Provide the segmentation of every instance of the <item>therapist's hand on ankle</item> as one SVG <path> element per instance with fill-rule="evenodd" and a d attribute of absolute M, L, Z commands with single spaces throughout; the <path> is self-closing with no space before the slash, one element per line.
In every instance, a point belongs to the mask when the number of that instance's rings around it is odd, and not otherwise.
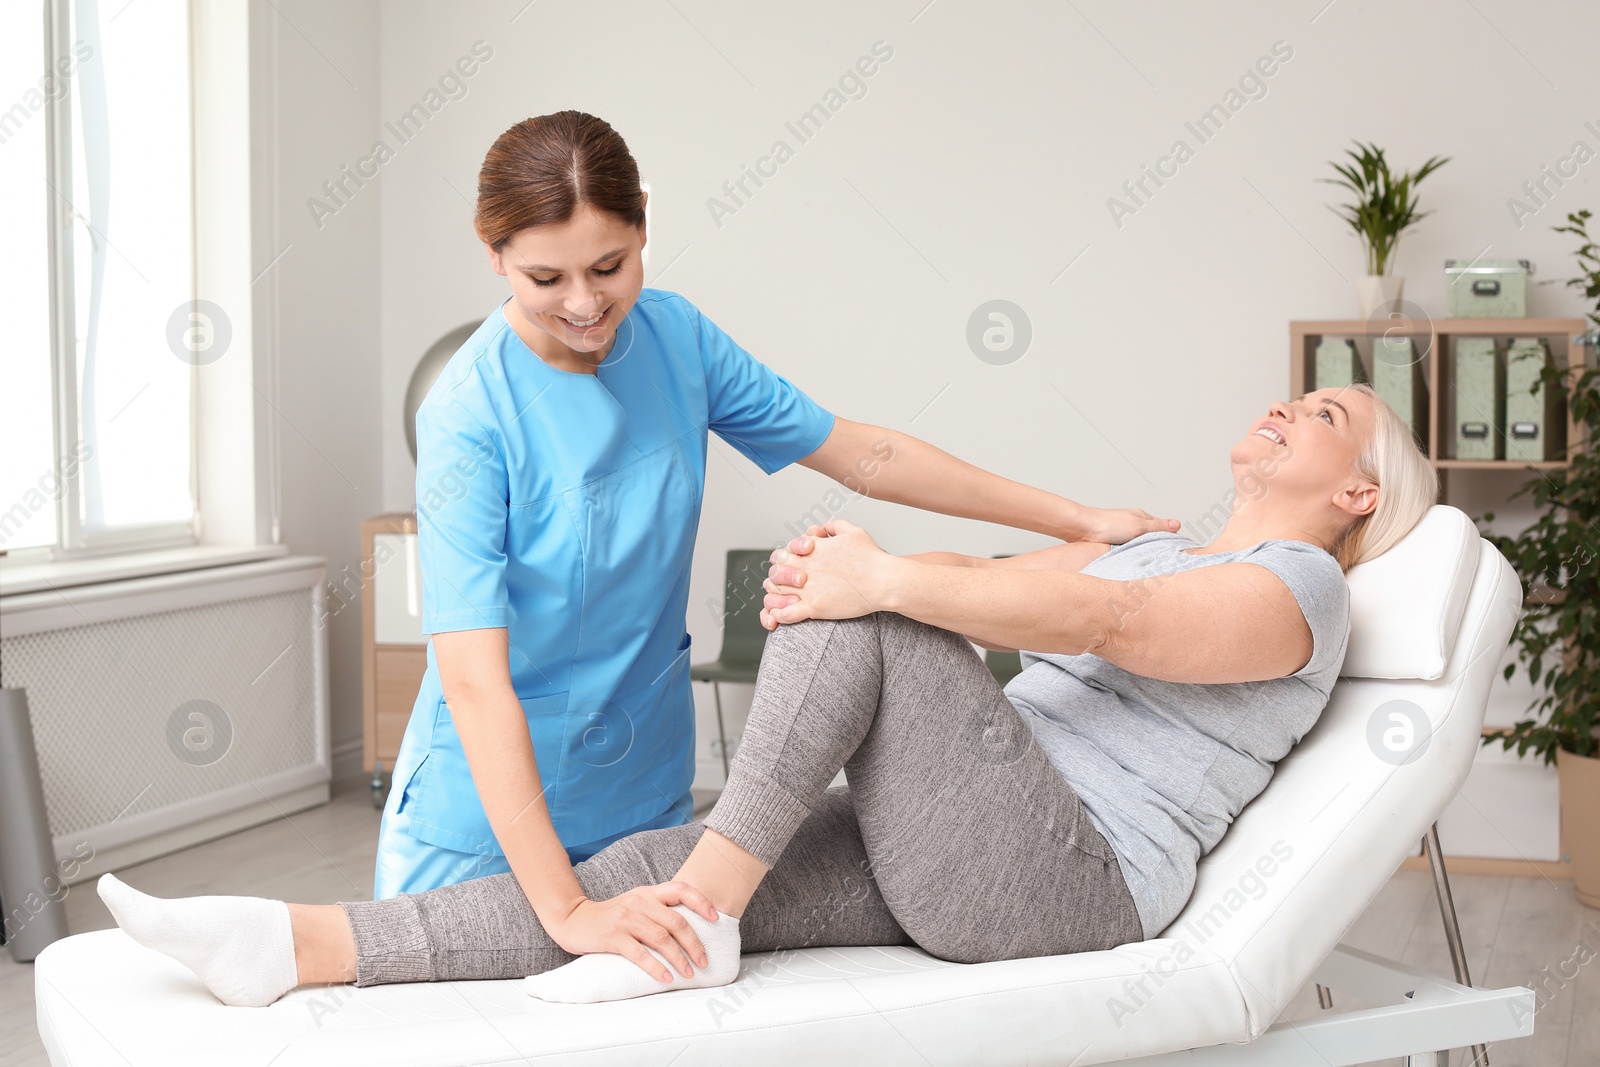
<path fill-rule="evenodd" d="M 849 619 L 879 611 L 879 595 L 900 559 L 882 550 L 862 528 L 843 520 L 834 520 L 772 553 L 761 617 L 763 626 L 770 630 L 782 624 L 811 619 Z"/>
<path fill-rule="evenodd" d="M 646 948 L 661 954 L 684 978 L 693 977 L 693 967 L 708 967 L 707 951 L 689 923 L 671 907 L 681 903 L 713 923 L 721 917 L 708 898 L 685 882 L 673 881 L 656 885 L 639 887 L 601 902 L 584 898 L 562 919 L 544 922 L 547 931 L 559 946 L 572 954 L 611 953 L 624 956 L 661 983 L 669 982 L 673 977 Z"/>

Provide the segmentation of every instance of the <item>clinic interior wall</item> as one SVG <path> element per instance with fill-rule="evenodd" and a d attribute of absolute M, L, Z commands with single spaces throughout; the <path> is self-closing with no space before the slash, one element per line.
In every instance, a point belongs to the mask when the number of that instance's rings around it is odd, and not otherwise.
<path fill-rule="evenodd" d="M 267 363 L 263 417 L 271 421 L 279 537 L 294 553 L 325 558 L 330 586 L 327 620 L 331 738 L 336 774 L 352 775 L 359 766 L 362 729 L 361 621 L 359 603 L 360 521 L 383 510 L 382 477 L 379 317 L 379 206 L 375 188 L 319 227 L 305 203 L 347 158 L 349 147 L 370 142 L 379 109 L 378 4 L 364 0 L 325 4 L 312 0 L 277 0 L 251 6 L 252 85 L 260 98 L 254 107 L 252 200 L 257 204 L 252 253 L 258 330 L 256 358 Z"/>
<path fill-rule="evenodd" d="M 1543 279 L 1571 274 L 1573 240 L 1549 231 L 1569 210 L 1600 207 L 1600 163 L 1587 163 L 1529 217 L 1513 218 L 1508 202 L 1581 141 L 1600 149 L 1600 102 L 1585 66 L 1600 8 L 1585 2 L 1246 2 L 1165 9 L 1153 18 L 1141 5 L 822 0 L 802 8 L 700 1 L 525 4 L 396 0 L 374 10 L 378 40 L 377 120 L 363 126 L 359 100 L 323 70 L 319 84 L 359 104 L 316 111 L 329 127 L 310 133 L 319 176 L 365 154 L 460 58 L 484 41 L 494 52 L 315 239 L 349 226 L 347 265 L 377 269 L 377 407 L 349 430 L 380 433 L 383 509 L 414 506 L 414 467 L 404 445 L 400 402 L 413 364 L 435 337 L 481 319 L 505 296 L 470 222 L 477 165 L 501 130 L 527 116 L 569 107 L 608 118 L 629 142 L 652 192 L 647 283 L 682 292 L 756 355 L 839 415 L 906 430 L 986 468 L 1097 505 L 1137 505 L 1191 523 L 1230 489 L 1228 447 L 1286 390 L 1287 319 L 1354 317 L 1353 277 L 1365 272 L 1359 243 L 1328 207 L 1343 191 L 1317 182 L 1352 139 L 1374 140 L 1408 169 L 1443 153 L 1454 159 L 1421 189 L 1431 215 L 1400 243 L 1408 300 L 1441 314 L 1445 257 L 1532 258 Z M 1046 537 L 859 500 L 833 508 L 831 482 L 797 467 L 768 478 L 714 437 L 687 625 L 704 659 L 720 637 L 715 610 L 728 548 L 773 545 L 818 504 L 867 527 L 886 549 L 1018 553 L 1048 543 Z M 1032 344 L 1019 360 L 996 366 L 974 356 L 968 318 L 982 302 L 1003 299 L 1030 321 Z M 803 142 L 787 124 L 820 102 L 876 43 L 893 54 L 857 85 L 848 81 L 825 125 Z M 1273 71 L 1203 144 L 1189 126 L 1278 46 Z M 1530 314 L 1579 315 L 1577 292 L 1547 285 L 1530 295 Z M 785 140 L 793 154 L 735 200 L 724 190 Z M 1518 483 L 1497 476 L 1460 488 L 1469 510 L 1495 505 Z M 1123 190 L 1147 165 L 1170 174 L 1135 201 Z M 1192 152 L 1182 164 L 1160 162 L 1181 138 Z M 306 294 L 317 328 L 337 315 Z M 366 279 L 325 279 L 368 295 Z"/>

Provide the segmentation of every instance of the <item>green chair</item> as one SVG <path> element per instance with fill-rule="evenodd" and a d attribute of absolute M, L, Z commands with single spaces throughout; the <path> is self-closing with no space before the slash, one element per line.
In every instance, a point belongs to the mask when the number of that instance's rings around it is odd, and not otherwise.
<path fill-rule="evenodd" d="M 985 649 L 984 658 L 985 664 L 996 679 L 1002 688 L 1022 670 L 1019 652 L 999 652 Z"/>
<path fill-rule="evenodd" d="M 726 781 L 730 756 L 720 695 L 720 684 L 724 682 L 755 683 L 768 631 L 762 627 L 759 618 L 765 594 L 763 583 L 766 576 L 770 549 L 738 549 L 727 552 L 722 644 L 718 659 L 690 667 L 691 681 L 706 681 L 712 684 L 716 705 L 720 752 Z"/>
<path fill-rule="evenodd" d="M 999 652 L 985 649 L 984 656 L 985 664 L 1002 688 L 1022 670 L 1019 652 Z M 997 559 L 1009 558 L 1010 553 L 990 557 Z"/>

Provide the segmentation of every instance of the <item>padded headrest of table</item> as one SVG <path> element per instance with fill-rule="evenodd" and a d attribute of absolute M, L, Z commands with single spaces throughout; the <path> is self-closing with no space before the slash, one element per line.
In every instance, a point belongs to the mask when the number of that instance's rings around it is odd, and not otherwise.
<path fill-rule="evenodd" d="M 1341 676 L 1352 678 L 1435 680 L 1441 676 L 1459 634 L 1470 587 L 1480 556 L 1482 538 L 1470 518 L 1457 508 L 1435 504 L 1399 543 L 1379 557 L 1353 567 L 1345 576 L 1350 590 L 1350 635 Z"/>

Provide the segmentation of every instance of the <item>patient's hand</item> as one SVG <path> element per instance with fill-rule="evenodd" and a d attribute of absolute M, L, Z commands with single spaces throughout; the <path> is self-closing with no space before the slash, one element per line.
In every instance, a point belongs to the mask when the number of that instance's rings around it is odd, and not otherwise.
<path fill-rule="evenodd" d="M 843 520 L 832 521 L 772 552 L 761 621 L 767 629 L 812 618 L 827 619 L 856 618 L 879 610 L 878 599 L 897 557 L 883 551 L 862 528 Z"/>

